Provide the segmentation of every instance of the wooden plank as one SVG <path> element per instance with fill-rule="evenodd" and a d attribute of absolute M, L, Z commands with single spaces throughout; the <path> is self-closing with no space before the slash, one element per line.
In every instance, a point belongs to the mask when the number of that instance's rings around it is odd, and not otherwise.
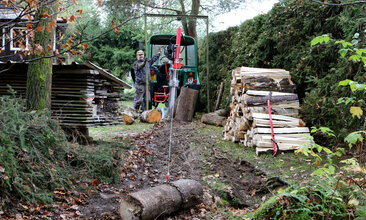
<path fill-rule="evenodd" d="M 295 133 L 310 133 L 310 132 L 309 128 L 305 127 L 294 127 L 292 128 L 274 128 L 274 133 L 277 134 Z M 270 134 L 272 133 L 270 128 L 254 128 L 254 133 L 257 134 Z"/>
<path fill-rule="evenodd" d="M 269 96 L 271 92 L 272 91 L 265 91 L 251 90 L 247 90 L 246 93 L 247 95 L 256 96 Z M 273 97 L 278 96 L 292 95 L 296 95 L 297 94 L 291 93 L 279 92 L 275 92 L 273 91 L 271 96 Z"/>
<path fill-rule="evenodd" d="M 306 144 L 311 145 L 312 143 L 312 141 L 307 139 L 287 138 L 275 137 L 276 142 L 279 144 L 289 144 L 299 146 Z M 252 141 L 253 145 L 263 147 L 269 147 L 273 146 L 273 143 L 271 139 L 265 140 L 260 141 L 262 140 L 253 139 Z"/>
<path fill-rule="evenodd" d="M 305 126 L 305 122 L 301 121 L 303 120 L 295 121 L 284 121 L 272 120 L 272 123 L 274 127 L 303 127 Z M 252 126 L 257 127 L 270 127 L 270 120 L 256 119 L 254 117 Z"/>
<path fill-rule="evenodd" d="M 269 72 L 274 73 L 272 72 L 279 73 L 285 73 L 289 74 L 289 71 L 287 71 L 283 69 L 273 68 L 275 69 L 266 68 L 262 68 L 246 67 L 240 67 L 234 70 L 237 70 L 235 71 L 246 72 Z"/>
<path fill-rule="evenodd" d="M 74 69 L 61 69 L 53 70 L 53 73 L 56 74 L 74 74 L 72 75 L 77 74 L 98 75 L 99 73 L 98 71 L 90 69 L 78 69 L 72 68 Z"/>
<path fill-rule="evenodd" d="M 271 110 L 272 114 L 289 116 L 292 117 L 298 117 L 299 112 L 298 109 L 280 108 L 271 108 Z M 268 108 L 266 107 L 245 107 L 241 108 L 244 109 L 244 114 L 247 113 L 251 112 L 254 113 L 263 113 L 268 114 Z"/>
<path fill-rule="evenodd" d="M 274 120 L 278 120 L 287 121 L 295 122 L 299 123 L 301 119 L 296 118 L 282 115 L 272 115 L 272 119 Z M 269 121 L 269 114 L 261 113 L 251 113 L 253 112 L 249 113 L 248 118 L 251 120 L 255 118 L 258 119 L 268 119 Z"/>

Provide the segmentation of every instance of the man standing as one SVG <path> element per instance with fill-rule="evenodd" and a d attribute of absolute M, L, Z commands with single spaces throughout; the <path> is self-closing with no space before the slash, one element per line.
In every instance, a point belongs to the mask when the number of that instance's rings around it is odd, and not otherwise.
<path fill-rule="evenodd" d="M 160 48 L 158 53 L 154 55 L 151 59 L 147 60 L 145 59 L 144 52 L 141 50 L 137 51 L 136 55 L 137 59 L 133 64 L 133 66 L 135 74 L 135 91 L 134 102 L 133 106 L 136 111 L 139 111 L 140 107 L 143 111 L 148 109 L 148 107 L 146 107 L 146 68 L 145 64 L 148 63 L 148 73 L 150 73 L 150 66 L 159 58 L 162 48 Z M 148 76 L 149 80 L 150 82 L 150 76 L 149 78 Z M 149 86 L 150 88 L 150 84 L 149 82 Z"/>

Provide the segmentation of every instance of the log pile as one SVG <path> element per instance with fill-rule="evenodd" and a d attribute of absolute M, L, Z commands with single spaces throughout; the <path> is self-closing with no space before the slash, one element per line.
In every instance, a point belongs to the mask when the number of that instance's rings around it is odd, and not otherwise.
<path fill-rule="evenodd" d="M 224 139 L 239 142 L 245 146 L 251 147 L 255 147 L 257 154 L 264 152 L 273 150 L 273 144 L 271 138 L 271 129 L 267 104 L 267 100 L 270 100 L 273 126 L 276 140 L 281 151 L 288 150 L 293 150 L 306 143 L 310 143 L 310 141 L 302 135 L 309 135 L 309 129 L 305 127 L 305 123 L 298 116 L 299 104 L 298 96 L 294 92 L 295 86 L 291 79 L 289 72 L 281 69 L 265 69 L 244 67 L 240 67 L 232 70 L 231 94 L 230 115 L 224 128 Z"/>

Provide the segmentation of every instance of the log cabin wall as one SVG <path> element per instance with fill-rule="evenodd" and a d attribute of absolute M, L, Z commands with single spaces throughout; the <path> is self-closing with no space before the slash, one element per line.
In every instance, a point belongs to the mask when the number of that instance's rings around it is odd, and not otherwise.
<path fill-rule="evenodd" d="M 118 102 L 122 99 L 124 88 L 131 88 L 128 84 L 117 78 L 103 69 L 91 63 L 79 64 L 75 64 L 69 65 L 53 65 L 53 72 L 52 95 L 52 117 L 60 122 L 60 125 L 66 127 L 81 127 L 86 128 L 121 124 L 123 120 L 118 113 Z M 0 64 L 0 95 L 9 95 L 8 84 L 17 92 L 17 96 L 25 98 L 26 92 L 27 64 L 13 63 L 7 63 L 5 64 Z"/>

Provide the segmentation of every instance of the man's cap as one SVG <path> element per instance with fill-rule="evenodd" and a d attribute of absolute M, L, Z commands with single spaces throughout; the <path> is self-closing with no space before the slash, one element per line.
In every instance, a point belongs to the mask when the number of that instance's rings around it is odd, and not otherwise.
<path fill-rule="evenodd" d="M 144 51 L 142 50 L 138 50 L 136 53 L 136 55 L 144 54 Z"/>

